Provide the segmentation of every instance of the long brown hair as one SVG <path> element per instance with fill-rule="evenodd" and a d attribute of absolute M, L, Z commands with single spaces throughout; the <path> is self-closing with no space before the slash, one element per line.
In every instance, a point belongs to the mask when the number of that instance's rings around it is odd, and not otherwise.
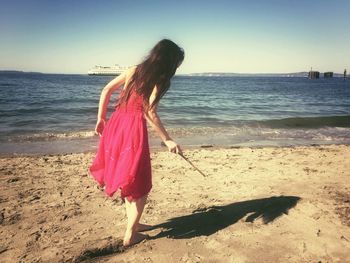
<path fill-rule="evenodd" d="M 149 54 L 142 63 L 138 64 L 133 75 L 128 84 L 124 89 L 124 93 L 119 99 L 116 105 L 117 108 L 124 103 L 127 103 L 133 89 L 140 95 L 144 95 L 144 109 L 149 110 L 154 107 L 156 103 L 160 100 L 170 87 L 170 80 L 175 73 L 177 68 L 182 62 L 184 58 L 184 50 L 172 41 L 168 39 L 161 39 L 152 49 Z M 149 104 L 149 99 L 155 85 L 157 86 L 158 90 L 157 95 L 151 106 Z"/>

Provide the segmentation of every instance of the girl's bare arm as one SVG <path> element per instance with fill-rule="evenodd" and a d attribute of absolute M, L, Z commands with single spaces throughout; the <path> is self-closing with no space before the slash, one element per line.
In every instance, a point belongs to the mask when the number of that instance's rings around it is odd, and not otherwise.
<path fill-rule="evenodd" d="M 149 113 L 145 114 L 146 119 L 148 122 L 157 133 L 159 135 L 163 142 L 167 141 L 168 140 L 172 140 L 171 138 L 164 127 L 157 113 L 156 109 L 153 109 L 149 111 L 147 112 Z M 158 105 L 154 106 L 157 107 L 157 106 Z"/>
<path fill-rule="evenodd" d="M 125 82 L 129 70 L 127 70 L 109 82 L 102 90 L 100 97 L 97 119 L 100 120 L 102 119 L 105 120 L 107 111 L 107 109 L 111 95 L 114 91 L 122 86 Z"/>
<path fill-rule="evenodd" d="M 168 147 L 171 152 L 181 153 L 182 151 L 179 145 L 176 144 L 171 138 L 167 132 L 159 117 L 157 113 L 158 103 L 154 106 L 154 107 L 147 112 L 146 112 L 145 116 L 147 121 L 158 134 L 162 140 Z M 155 99 L 157 92 L 157 87 L 155 86 L 150 97 L 149 102 L 150 106 Z"/>

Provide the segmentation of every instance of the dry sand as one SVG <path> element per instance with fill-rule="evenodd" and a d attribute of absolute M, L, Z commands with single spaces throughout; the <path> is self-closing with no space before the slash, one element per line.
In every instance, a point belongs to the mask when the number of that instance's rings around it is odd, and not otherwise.
<path fill-rule="evenodd" d="M 153 188 L 143 215 L 143 223 L 158 224 L 156 229 L 148 232 L 150 239 L 126 250 L 121 247 L 118 239 L 123 236 L 126 221 L 124 207 L 117 194 L 115 199 L 108 198 L 86 170 L 95 153 L 80 153 L 55 155 L 16 157 L 2 157 L 0 172 L 1 185 L 0 194 L 0 262 L 77 262 L 85 260 L 89 262 L 350 262 L 350 146 L 331 145 L 327 146 L 313 146 L 216 149 L 218 148 L 184 150 L 184 154 L 208 176 L 203 177 L 178 155 L 164 151 L 152 152 L 153 178 Z"/>

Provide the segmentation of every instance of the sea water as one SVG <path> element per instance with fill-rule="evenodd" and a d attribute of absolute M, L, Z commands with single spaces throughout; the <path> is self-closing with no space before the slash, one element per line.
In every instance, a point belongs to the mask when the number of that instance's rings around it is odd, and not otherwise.
<path fill-rule="evenodd" d="M 312 80 L 302 77 L 232 76 L 183 76 L 174 76 L 170 88 L 159 104 L 158 113 L 170 136 L 184 147 L 204 145 L 229 146 L 296 145 L 321 144 L 350 144 L 350 81 L 341 78 L 317 79 Z M 94 130 L 101 90 L 113 77 L 79 75 L 2 72 L 0 76 L 0 150 L 1 154 L 76 152 L 88 150 L 95 150 L 98 144 L 98 136 L 94 135 Z M 151 147 L 159 147 L 161 141 L 156 133 L 148 125 Z M 119 89 L 112 94 L 108 108 L 107 119 L 114 110 L 114 105 L 119 93 Z"/>

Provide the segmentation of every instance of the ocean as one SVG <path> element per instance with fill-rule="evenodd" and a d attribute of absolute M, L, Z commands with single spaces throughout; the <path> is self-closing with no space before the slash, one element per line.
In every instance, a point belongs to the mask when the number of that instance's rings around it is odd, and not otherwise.
<path fill-rule="evenodd" d="M 174 76 L 170 89 L 160 102 L 158 113 L 170 136 L 184 148 L 208 145 L 219 146 L 280 146 L 320 144 L 350 144 L 350 81 L 338 77 L 325 79 L 323 78 L 311 80 L 303 77 L 237 76 L 182 76 Z M 94 134 L 100 91 L 114 77 L 78 75 L 0 72 L 0 154 L 30 154 L 76 152 L 96 150 L 99 137 Z M 148 125 L 151 147 L 160 147 L 160 139 Z M 113 105 L 119 93 L 117 90 L 111 97 L 107 117 L 114 111 Z"/>

